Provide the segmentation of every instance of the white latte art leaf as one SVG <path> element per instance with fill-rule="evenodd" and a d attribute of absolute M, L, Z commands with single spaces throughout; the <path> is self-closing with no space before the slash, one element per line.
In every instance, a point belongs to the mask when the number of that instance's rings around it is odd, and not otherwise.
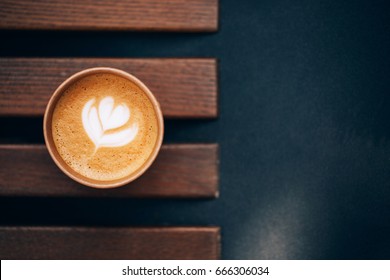
<path fill-rule="evenodd" d="M 130 120 L 130 109 L 124 104 L 117 105 L 114 109 L 114 99 L 109 96 L 101 100 L 98 107 L 94 106 L 95 98 L 88 101 L 84 106 L 82 112 L 82 120 L 84 129 L 91 140 L 95 145 L 96 150 L 100 147 L 118 147 L 126 145 L 133 141 L 138 132 L 138 125 L 134 124 L 130 127 L 126 127 L 119 131 L 107 133 L 108 130 L 122 127 Z"/>

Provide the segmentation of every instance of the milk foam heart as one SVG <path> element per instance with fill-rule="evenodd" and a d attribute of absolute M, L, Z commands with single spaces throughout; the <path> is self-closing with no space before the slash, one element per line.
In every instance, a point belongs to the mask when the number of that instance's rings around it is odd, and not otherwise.
<path fill-rule="evenodd" d="M 84 129 L 88 136 L 94 144 L 96 150 L 101 147 L 118 147 L 126 145 L 133 141 L 138 132 L 138 125 L 134 124 L 129 127 L 124 126 L 127 124 L 130 118 L 130 111 L 126 104 L 120 104 L 114 107 L 114 100 L 112 96 L 107 96 L 100 101 L 97 107 L 95 98 L 88 101 L 84 106 L 82 112 L 82 121 Z M 114 133 L 109 131 L 115 129 Z M 123 129 L 118 130 L 116 129 L 123 127 Z"/>

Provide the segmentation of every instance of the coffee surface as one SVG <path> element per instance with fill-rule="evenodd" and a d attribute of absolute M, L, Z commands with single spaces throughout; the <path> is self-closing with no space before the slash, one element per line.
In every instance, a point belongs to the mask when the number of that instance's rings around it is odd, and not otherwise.
<path fill-rule="evenodd" d="M 149 98 L 138 86 L 128 79 L 112 74 L 93 74 L 82 78 L 75 82 L 62 94 L 55 107 L 52 120 L 52 133 L 56 148 L 63 160 L 76 172 L 91 179 L 106 181 L 120 179 L 136 172 L 148 159 L 153 151 L 157 141 L 159 132 L 158 119 L 154 108 Z"/>

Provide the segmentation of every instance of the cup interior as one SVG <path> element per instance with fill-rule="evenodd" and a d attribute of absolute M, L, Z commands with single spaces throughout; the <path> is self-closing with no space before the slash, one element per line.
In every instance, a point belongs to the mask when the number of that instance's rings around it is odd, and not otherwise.
<path fill-rule="evenodd" d="M 44 116 L 44 122 L 43 127 L 46 146 L 52 158 L 57 166 L 67 175 L 74 180 L 86 186 L 97 188 L 113 188 L 122 186 L 133 181 L 143 174 L 148 169 L 155 159 L 160 149 L 162 143 L 164 130 L 163 117 L 159 104 L 152 93 L 139 79 L 128 73 L 118 69 L 102 67 L 97 67 L 84 70 L 73 75 L 63 82 L 55 91 L 49 101 Z M 150 156 L 144 164 L 134 172 L 125 177 L 114 180 L 95 180 L 82 175 L 73 170 L 62 158 L 56 148 L 53 137 L 52 130 L 52 117 L 57 104 L 63 93 L 75 82 L 87 76 L 104 73 L 113 74 L 128 79 L 139 87 L 147 96 L 152 104 L 157 116 L 158 124 L 158 134 L 155 146 Z"/>

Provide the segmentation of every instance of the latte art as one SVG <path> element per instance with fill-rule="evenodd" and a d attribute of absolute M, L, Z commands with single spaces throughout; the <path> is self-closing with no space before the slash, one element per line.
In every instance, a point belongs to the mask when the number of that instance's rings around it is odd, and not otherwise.
<path fill-rule="evenodd" d="M 88 101 L 84 106 L 82 112 L 82 121 L 84 129 L 90 139 L 94 143 L 96 151 L 100 147 L 118 147 L 126 145 L 133 141 L 138 132 L 138 126 L 136 123 L 128 127 L 125 126 L 128 122 L 130 118 L 130 111 L 126 104 L 121 104 L 114 107 L 114 99 L 110 96 L 104 98 L 100 101 L 99 106 L 95 106 L 96 101 L 95 98 Z"/>

